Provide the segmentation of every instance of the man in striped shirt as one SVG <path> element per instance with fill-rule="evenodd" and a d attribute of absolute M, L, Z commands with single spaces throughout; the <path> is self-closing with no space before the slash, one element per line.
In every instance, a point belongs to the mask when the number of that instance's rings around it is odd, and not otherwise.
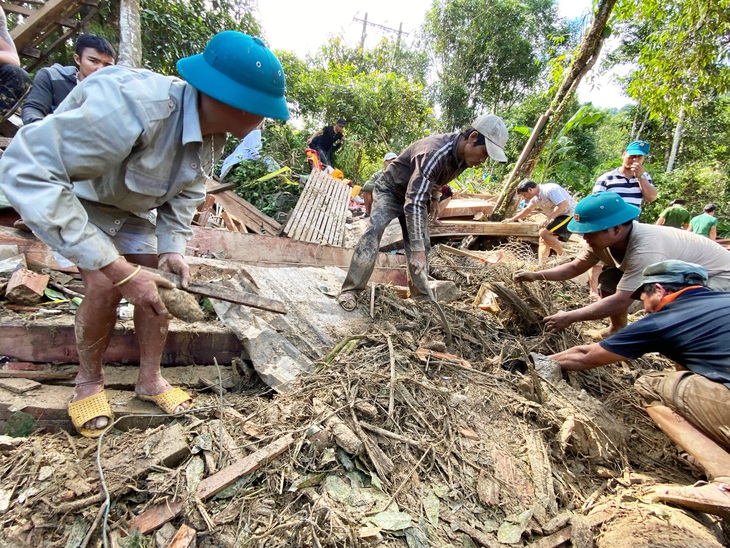
<path fill-rule="evenodd" d="M 367 229 L 356 246 L 347 275 L 337 301 L 346 310 L 354 310 L 357 304 L 356 297 L 366 286 L 375 266 L 380 242 L 386 228 L 393 219 L 398 218 L 403 232 L 406 256 L 408 261 L 409 287 L 412 298 L 428 295 L 426 283 L 427 263 L 427 254 L 430 249 L 428 226 L 430 201 L 436 206 L 441 194 L 441 187 L 454 179 L 466 169 L 483 163 L 489 157 L 500 162 L 508 161 L 503 150 L 508 137 L 508 131 L 502 119 L 494 115 L 480 115 L 464 132 L 430 136 L 413 143 L 390 164 L 374 187 L 371 219 Z"/>
<path fill-rule="evenodd" d="M 626 203 L 641 208 L 642 201 L 653 202 L 657 199 L 657 192 L 650 174 L 645 171 L 643 164 L 650 149 L 649 143 L 645 141 L 632 141 L 622 156 L 622 166 L 601 175 L 596 182 L 593 189 L 593 194 L 608 191 L 614 192 L 620 195 Z"/>
<path fill-rule="evenodd" d="M 630 143 L 623 154 L 621 166 L 600 176 L 593 187 L 593 195 L 607 191 L 614 192 L 623 198 L 626 203 L 641 208 L 643 201 L 654 202 L 657 198 L 657 192 L 650 174 L 644 171 L 643 163 L 650 150 L 650 144 L 645 141 L 638 140 Z M 598 265 L 591 270 L 590 289 L 592 300 L 597 300 L 603 296 L 599 290 L 599 276 L 602 268 Z"/>

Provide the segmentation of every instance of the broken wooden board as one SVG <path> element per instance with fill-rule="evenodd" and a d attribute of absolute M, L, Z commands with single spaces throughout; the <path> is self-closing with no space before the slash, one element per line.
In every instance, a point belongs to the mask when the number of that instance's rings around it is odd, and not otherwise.
<path fill-rule="evenodd" d="M 294 444 L 295 440 L 291 434 L 287 434 L 260 449 L 214 474 L 202 480 L 198 486 L 197 495 L 201 500 L 205 500 L 215 495 L 242 477 L 252 473 L 262 466 L 268 463 L 283 453 Z"/>
<path fill-rule="evenodd" d="M 511 236 L 519 238 L 528 238 L 535 239 L 539 237 L 539 232 L 538 223 L 528 222 L 511 223 L 491 222 L 482 222 L 462 221 L 444 220 L 441 225 L 431 225 L 429 228 L 430 236 L 434 237 L 449 236 L 466 236 L 470 235 L 506 237 Z"/>
<path fill-rule="evenodd" d="M 37 389 L 42 385 L 39 382 L 22 378 L 0 378 L 0 387 L 15 394 L 23 394 L 29 391 Z"/>
<path fill-rule="evenodd" d="M 329 245 L 341 246 L 344 239 L 344 229 L 351 188 L 340 180 L 329 176 L 325 172 L 313 169 L 305 187 L 282 233 L 292 239 Z"/>
<path fill-rule="evenodd" d="M 33 391 L 32 396 L 28 394 L 15 394 L 0 387 L 0 428 L 16 411 L 22 411 L 36 418 L 35 431 L 56 432 L 62 430 L 73 432 L 74 428 L 68 415 L 68 403 L 72 400 L 74 390 L 72 386 L 42 385 Z M 136 398 L 133 391 L 126 391 L 107 389 L 106 393 L 116 418 L 125 417 L 125 420 L 119 422 L 115 427 L 121 430 L 127 430 L 135 428 L 144 429 L 173 421 L 172 417 L 147 417 L 151 413 L 160 413 L 159 409 L 152 402 L 144 402 Z"/>
<path fill-rule="evenodd" d="M 20 361 L 78 363 L 78 355 L 74 330 L 74 319 L 71 315 L 57 317 L 52 320 L 36 318 L 32 319 L 0 318 L 0 346 L 4 355 Z M 219 364 L 230 364 L 232 359 L 242 356 L 243 347 L 236 336 L 223 326 L 210 322 L 187 324 L 172 320 L 161 359 L 163 365 L 172 364 L 176 365 L 211 364 L 216 358 Z M 139 363 L 139 349 L 131 321 L 119 322 L 114 330 L 109 347 L 104 355 L 105 361 L 121 363 Z"/>
<path fill-rule="evenodd" d="M 215 201 L 228 213 L 243 222 L 247 229 L 255 233 L 260 234 L 278 235 L 281 230 L 281 225 L 275 220 L 262 212 L 248 201 L 234 193 L 232 190 L 227 190 L 216 188 L 220 186 L 216 181 L 208 179 L 205 186 L 216 191 L 214 195 Z"/>
<path fill-rule="evenodd" d="M 194 281 L 190 281 L 185 291 L 192 293 L 233 303 L 240 304 L 263 310 L 274 312 L 281 314 L 286 314 L 286 307 L 284 303 L 242 290 L 238 291 L 215 284 L 199 283 Z M 147 267 L 142 267 L 146 270 L 162 277 L 174 283 L 178 288 L 182 288 L 181 276 L 175 274 Z"/>
<path fill-rule="evenodd" d="M 490 215 L 493 211 L 495 206 L 494 202 L 478 198 L 454 198 L 447 204 L 446 208 L 439 210 L 439 219 L 458 217 L 472 217 L 479 213 L 486 215 Z"/>
<path fill-rule="evenodd" d="M 340 247 L 316 244 L 284 238 L 251 234 L 234 233 L 222 230 L 198 227 L 193 227 L 194 236 L 188 243 L 188 255 L 212 257 L 219 260 L 234 260 L 246 265 L 253 265 L 265 267 L 323 267 L 332 266 L 348 270 L 354 250 Z M 405 256 L 379 253 L 371 281 L 378 283 L 391 283 L 395 285 L 406 285 Z M 0 226 L 0 244 L 4 243 L 2 238 L 3 232 Z"/>
<path fill-rule="evenodd" d="M 218 385 L 218 370 L 221 375 L 221 383 L 224 389 L 232 388 L 235 384 L 231 367 L 227 366 L 216 367 L 196 365 L 195 367 L 165 367 L 163 371 L 164 378 L 173 385 L 195 389 L 204 389 Z M 0 388 L 5 380 L 27 379 L 41 383 L 52 384 L 64 386 L 74 386 L 74 381 L 79 365 L 30 364 L 37 367 L 31 370 L 7 370 L 18 362 L 9 362 L 4 365 L 4 369 L 0 369 Z M 125 366 L 105 364 L 105 387 L 111 389 L 133 391 L 139 371 L 139 366 Z"/>
<path fill-rule="evenodd" d="M 0 245 L 17 245 L 20 252 L 25 254 L 28 267 L 38 271 L 45 268 L 66 272 L 79 272 L 75 266 L 66 268 L 60 266 L 53 253 L 48 246 L 37 238 L 31 233 L 26 232 L 5 226 L 0 226 Z"/>
<path fill-rule="evenodd" d="M 129 532 L 137 528 L 142 534 L 146 535 L 172 520 L 182 511 L 183 503 L 180 499 L 157 504 L 153 506 L 139 515 L 129 522 L 128 526 Z"/>

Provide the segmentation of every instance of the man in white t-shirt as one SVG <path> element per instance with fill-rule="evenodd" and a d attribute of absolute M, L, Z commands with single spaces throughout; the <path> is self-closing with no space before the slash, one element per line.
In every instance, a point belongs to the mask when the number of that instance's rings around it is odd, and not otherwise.
<path fill-rule="evenodd" d="M 730 291 L 730 252 L 708 239 L 686 231 L 670 230 L 661 226 L 642 224 L 635 221 L 640 213 L 639 208 L 628 204 L 616 193 L 606 192 L 584 198 L 577 205 L 568 229 L 574 233 L 581 234 L 585 241 L 584 249 L 573 261 L 547 270 L 533 272 L 517 271 L 513 278 L 520 282 L 544 280 L 553 281 L 573 279 L 600 262 L 610 266 L 601 273 L 601 284 L 607 292 L 606 297 L 587 306 L 569 311 L 561 311 L 545 318 L 546 327 L 552 331 L 563 330 L 574 322 L 610 318 L 611 326 L 599 334 L 604 338 L 617 332 L 627 325 L 628 309 L 633 299 L 632 294 L 641 286 L 642 272 L 648 265 L 672 259 L 700 265 L 707 271 L 709 278 L 706 286 L 717 291 Z"/>
<path fill-rule="evenodd" d="M 516 191 L 525 201 L 527 205 L 515 215 L 504 220 L 505 223 L 513 222 L 526 217 L 536 210 L 540 211 L 546 215 L 546 219 L 541 222 L 539 226 L 540 244 L 538 250 L 539 263 L 544 263 L 548 258 L 552 249 L 559 256 L 564 253 L 561 241 L 567 241 L 571 234 L 567 227 L 575 208 L 575 202 L 571 195 L 559 184 L 552 182 L 544 183 L 539 185 L 533 181 L 525 178 L 517 187 Z"/>

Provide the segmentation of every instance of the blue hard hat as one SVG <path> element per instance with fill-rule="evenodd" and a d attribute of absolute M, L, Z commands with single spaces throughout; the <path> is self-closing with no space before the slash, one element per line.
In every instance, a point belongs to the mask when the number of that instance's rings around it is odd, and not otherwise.
<path fill-rule="evenodd" d="M 209 96 L 228 105 L 259 116 L 283 120 L 289 120 L 289 112 L 284 94 L 285 88 L 285 77 L 281 64 L 275 55 L 267 48 L 262 40 L 236 31 L 224 31 L 215 35 L 208 43 L 203 53 L 180 59 L 177 63 L 178 70 L 182 77 L 195 88 Z"/>
<path fill-rule="evenodd" d="M 646 141 L 637 140 L 632 142 L 627 146 L 626 153 L 630 155 L 639 155 L 648 156 L 650 149 L 650 144 Z"/>
<path fill-rule="evenodd" d="M 628 204 L 615 192 L 603 192 L 586 197 L 576 205 L 574 215 L 567 227 L 571 232 L 579 234 L 597 232 L 620 225 L 638 217 L 641 211 L 638 207 Z"/>

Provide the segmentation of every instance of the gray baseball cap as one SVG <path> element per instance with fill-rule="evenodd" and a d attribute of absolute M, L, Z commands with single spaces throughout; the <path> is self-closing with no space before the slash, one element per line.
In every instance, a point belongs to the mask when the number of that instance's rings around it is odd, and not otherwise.
<path fill-rule="evenodd" d="M 475 119 L 470 125 L 485 137 L 486 146 L 488 154 L 491 158 L 499 162 L 507 162 L 507 158 L 503 150 L 506 145 L 508 138 L 508 130 L 503 120 L 499 116 L 488 114 L 482 114 Z"/>
<path fill-rule="evenodd" d="M 639 299 L 642 293 L 643 287 L 648 284 L 660 283 L 673 284 L 698 285 L 705 286 L 708 279 L 708 274 L 705 268 L 699 265 L 678 260 L 667 260 L 647 266 L 643 271 L 643 276 L 640 287 L 632 294 L 632 299 Z"/>

